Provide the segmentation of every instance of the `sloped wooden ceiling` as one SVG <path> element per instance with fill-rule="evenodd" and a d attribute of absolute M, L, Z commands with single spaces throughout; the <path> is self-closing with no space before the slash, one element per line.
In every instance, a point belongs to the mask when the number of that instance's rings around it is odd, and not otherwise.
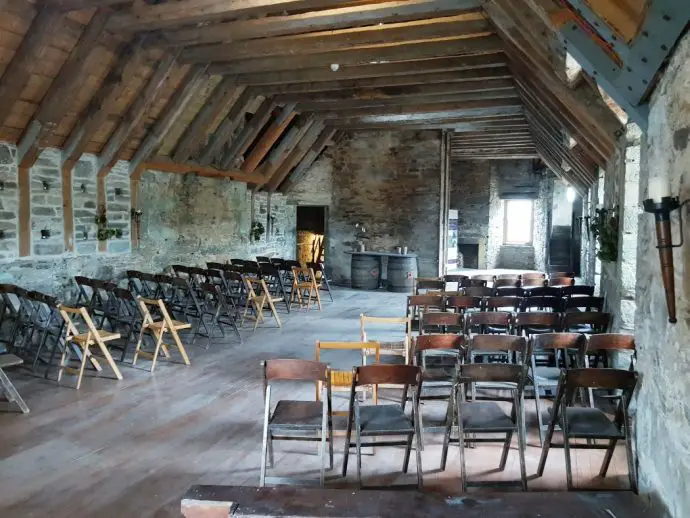
<path fill-rule="evenodd" d="M 611 157 L 622 126 L 601 97 L 595 83 L 586 76 L 572 82 L 565 75 L 565 52 L 550 20 L 566 7 L 557 0 L 175 0 L 122 1 L 118 0 L 0 0 L 0 139 L 16 143 L 22 168 L 32 167 L 43 147 L 57 147 L 63 151 L 63 168 L 70 169 L 84 153 L 96 153 L 102 178 L 119 159 L 129 160 L 135 177 L 145 168 L 231 178 L 275 192 L 293 174 L 300 175 L 342 131 L 410 128 L 453 131 L 452 156 L 457 159 L 476 158 L 541 157 L 551 169 L 583 192 L 596 179 L 596 169 Z"/>

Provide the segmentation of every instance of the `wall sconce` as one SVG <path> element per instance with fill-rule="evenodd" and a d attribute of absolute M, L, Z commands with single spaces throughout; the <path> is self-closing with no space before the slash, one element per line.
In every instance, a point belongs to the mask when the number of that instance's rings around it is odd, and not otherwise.
<path fill-rule="evenodd" d="M 49 191 L 50 187 L 50 185 L 46 180 L 42 181 L 42 187 L 44 191 Z"/>
<path fill-rule="evenodd" d="M 45 228 L 40 231 L 41 233 L 41 239 L 47 239 L 51 237 L 51 233 L 49 229 Z"/>
<path fill-rule="evenodd" d="M 122 196 L 123 192 L 122 188 L 116 187 L 114 190 L 114 194 L 117 196 Z"/>
<path fill-rule="evenodd" d="M 669 318 L 668 322 L 673 324 L 677 323 L 676 314 L 674 268 L 672 249 L 683 245 L 683 221 L 682 212 L 679 216 L 680 236 L 680 243 L 672 244 L 670 218 L 670 213 L 680 209 L 690 201 L 686 200 L 681 203 L 678 197 L 670 196 L 670 189 L 666 177 L 655 177 L 650 179 L 649 192 L 649 198 L 643 201 L 644 211 L 655 215 L 657 245 Z"/>
<path fill-rule="evenodd" d="M 0 240 L 3 240 L 5 236 L 4 234 L 4 230 L 0 230 Z"/>
<path fill-rule="evenodd" d="M 0 181 L 0 191 L 4 191 L 4 181 Z"/>
<path fill-rule="evenodd" d="M 87 191 L 86 185 L 83 182 L 80 186 L 80 192 L 82 193 L 86 193 Z"/>

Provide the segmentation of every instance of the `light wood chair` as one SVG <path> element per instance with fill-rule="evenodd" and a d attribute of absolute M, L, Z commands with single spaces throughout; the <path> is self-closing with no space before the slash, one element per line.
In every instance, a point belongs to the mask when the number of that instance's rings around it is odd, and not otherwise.
<path fill-rule="evenodd" d="M 7 376 L 3 369 L 20 365 L 24 362 L 22 359 L 12 354 L 0 354 L 0 386 L 3 391 L 7 401 L 16 403 L 24 414 L 29 413 L 29 408 L 24 401 L 17 390 Z"/>
<path fill-rule="evenodd" d="M 402 340 L 387 341 L 383 340 L 378 340 L 380 347 L 380 355 L 392 357 L 381 360 L 380 362 L 385 364 L 390 363 L 398 363 L 411 364 L 410 358 L 411 340 L 411 319 L 407 317 L 376 317 L 360 314 L 360 336 L 361 342 L 365 342 L 370 341 L 367 334 L 366 327 L 387 325 L 399 327 L 404 327 L 404 336 Z M 399 357 L 402 361 L 396 361 Z"/>
<path fill-rule="evenodd" d="M 57 381 L 60 383 L 64 372 L 78 374 L 76 389 L 80 388 L 86 363 L 88 360 L 97 371 L 101 373 L 102 369 L 90 348 L 96 345 L 119 381 L 123 378 L 108 349 L 106 343 L 120 338 L 121 334 L 97 329 L 90 315 L 85 307 L 75 308 L 59 305 L 58 308 L 67 328 L 63 352 L 61 357 Z M 86 333 L 80 333 L 71 316 L 81 317 L 87 329 Z M 73 351 L 80 360 L 80 367 L 76 369 L 68 366 Z"/>
<path fill-rule="evenodd" d="M 263 317 L 264 307 L 267 305 L 275 319 L 279 328 L 283 327 L 275 306 L 275 302 L 284 301 L 283 297 L 277 296 L 272 296 L 264 280 L 247 276 L 243 276 L 247 291 L 247 301 L 240 326 L 241 328 L 247 318 L 254 319 L 254 324 L 253 331 L 255 331 L 259 323 L 264 323 L 264 315 Z M 254 316 L 248 315 L 251 307 L 254 311 Z"/>
<path fill-rule="evenodd" d="M 163 300 L 138 297 L 137 300 L 142 316 L 142 324 L 132 364 L 136 365 L 137 360 L 140 355 L 152 360 L 150 372 L 154 371 L 159 354 L 161 350 L 166 358 L 170 357 L 167 345 L 163 343 L 164 335 L 168 332 L 172 337 L 174 343 L 169 346 L 173 345 L 177 348 L 185 364 L 190 366 L 190 361 L 177 331 L 187 329 L 191 329 L 192 324 L 171 319 Z M 142 351 L 142 348 L 144 336 L 147 331 L 153 335 L 155 342 L 155 347 L 153 352 Z M 149 308 L 150 307 L 155 308 L 156 313 L 161 315 L 161 320 L 155 320 Z"/>
<path fill-rule="evenodd" d="M 342 351 L 353 350 L 360 350 L 362 355 L 362 360 L 363 364 L 367 356 L 374 356 L 377 365 L 380 360 L 380 343 L 372 341 L 366 342 L 334 342 L 316 341 L 316 347 L 315 360 L 320 363 L 322 351 L 327 350 L 338 350 Z M 351 389 L 353 376 L 352 365 L 346 369 L 334 369 L 332 366 L 330 371 L 331 387 L 333 392 L 343 392 L 348 393 Z M 378 391 L 376 385 L 371 390 L 374 404 L 378 403 Z M 320 401 L 323 385 L 319 382 L 317 389 L 316 400 Z M 347 411 L 334 411 L 332 415 L 341 416 L 345 416 L 349 415 Z M 362 386 L 358 388 L 359 392 L 365 393 L 369 391 L 369 387 Z"/>
<path fill-rule="evenodd" d="M 293 281 L 290 301 L 291 305 L 296 299 L 300 306 L 304 306 L 302 298 L 307 297 L 306 308 L 309 309 L 312 304 L 312 297 L 314 297 L 320 311 L 322 309 L 319 291 L 319 285 L 316 281 L 316 277 L 313 269 L 309 268 L 300 268 L 292 266 Z"/>

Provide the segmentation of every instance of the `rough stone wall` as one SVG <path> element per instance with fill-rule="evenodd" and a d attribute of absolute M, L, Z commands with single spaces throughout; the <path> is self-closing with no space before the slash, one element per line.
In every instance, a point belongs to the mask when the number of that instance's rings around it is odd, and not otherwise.
<path fill-rule="evenodd" d="M 245 184 L 230 181 L 151 171 L 142 175 L 139 187 L 139 208 L 143 210 L 139 248 L 131 250 L 131 195 L 127 162 L 118 162 L 106 179 L 106 199 L 108 227 L 122 229 L 123 237 L 108 240 L 106 253 L 98 252 L 95 218 L 97 212 L 95 156 L 86 155 L 74 168 L 72 181 L 75 252 L 64 253 L 62 194 L 59 156 L 56 150 L 44 150 L 31 172 L 32 256 L 18 258 L 17 226 L 18 222 L 18 202 L 16 153 L 15 146 L 0 144 L 0 178 L 4 188 L 0 192 L 0 228 L 5 230 L 5 239 L 0 240 L 0 282 L 15 283 L 24 287 L 69 298 L 74 292 L 73 276 L 80 275 L 108 279 L 119 279 L 127 268 L 157 273 L 174 263 L 201 265 L 210 260 L 226 260 L 232 257 L 249 258 L 260 255 L 294 258 L 296 211 L 281 194 L 261 193 L 253 197 Z M 262 222 L 266 232 L 258 242 L 251 241 L 249 235 L 253 213 L 254 219 Z M 51 238 L 41 239 L 42 228 L 50 229 Z M 43 180 L 48 181 L 48 191 L 44 191 Z"/>
<path fill-rule="evenodd" d="M 688 224 L 688 209 L 683 209 L 685 243 L 682 248 L 674 248 L 677 318 L 677 325 L 669 324 L 656 245 L 654 218 L 645 212 L 638 215 L 636 299 L 635 335 L 638 353 L 637 367 L 641 374 L 642 382 L 636 404 L 637 412 L 635 422 L 641 491 L 665 509 L 654 516 L 677 517 L 690 517 L 690 494 L 688 488 L 690 457 L 690 355 L 687 350 L 690 337 L 690 228 Z M 647 198 L 649 176 L 668 175 L 672 194 L 683 200 L 690 198 L 690 65 L 690 36 L 686 36 L 679 45 L 652 99 L 648 130 L 643 144 L 639 199 Z M 673 236 L 678 236 L 678 212 L 672 216 Z"/>

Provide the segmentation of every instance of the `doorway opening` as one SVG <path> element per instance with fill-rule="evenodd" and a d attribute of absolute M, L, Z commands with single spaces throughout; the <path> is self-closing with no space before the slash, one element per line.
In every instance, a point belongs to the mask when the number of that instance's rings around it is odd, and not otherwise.
<path fill-rule="evenodd" d="M 326 210 L 327 206 L 297 206 L 296 240 L 297 244 L 296 257 L 298 261 L 304 264 L 312 262 L 317 262 L 324 263 L 325 259 Z"/>

